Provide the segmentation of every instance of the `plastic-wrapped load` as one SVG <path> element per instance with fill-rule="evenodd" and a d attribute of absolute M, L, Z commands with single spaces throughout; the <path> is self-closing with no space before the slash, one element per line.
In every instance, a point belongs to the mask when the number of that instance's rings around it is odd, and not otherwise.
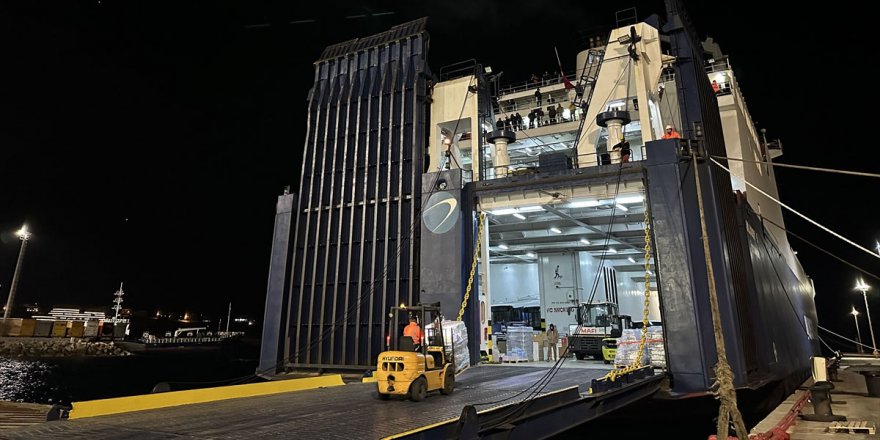
<path fill-rule="evenodd" d="M 649 326 L 646 337 L 647 337 L 647 346 L 651 365 L 655 367 L 665 368 L 666 366 L 665 348 L 663 330 L 662 326 Z"/>
<path fill-rule="evenodd" d="M 504 358 L 505 361 L 534 361 L 533 352 L 534 354 L 532 337 L 534 332 L 531 327 L 519 327 L 509 326 L 507 329 L 507 354 Z"/>
<path fill-rule="evenodd" d="M 618 340 L 617 345 L 617 349 L 614 364 L 620 366 L 630 366 L 635 363 L 641 338 L 641 329 L 624 329 L 622 335 Z M 647 365 L 649 357 L 646 345 L 642 358 L 641 365 Z"/>
<path fill-rule="evenodd" d="M 459 321 L 443 320 L 442 325 L 446 359 L 454 360 L 456 373 L 460 372 L 470 366 L 470 356 L 468 346 L 468 336 L 467 329 L 464 322 Z M 433 323 L 426 325 L 425 335 L 431 335 L 434 330 Z"/>

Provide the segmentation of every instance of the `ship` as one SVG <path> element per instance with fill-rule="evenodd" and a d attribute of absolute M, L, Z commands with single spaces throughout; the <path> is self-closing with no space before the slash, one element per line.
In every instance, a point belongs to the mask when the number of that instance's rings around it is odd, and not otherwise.
<path fill-rule="evenodd" d="M 811 358 L 819 352 L 814 287 L 787 241 L 772 162 L 782 154 L 781 142 L 768 142 L 757 132 L 730 60 L 714 40 L 701 40 L 680 1 L 667 0 L 665 18 L 619 19 L 611 31 L 597 35 L 575 58 L 576 70 L 503 84 L 496 68 L 471 60 L 431 70 L 427 18 L 398 25 L 385 32 L 328 46 L 314 64 L 299 186 L 278 197 L 258 374 L 269 377 L 297 369 L 371 371 L 390 331 L 385 316 L 390 306 L 440 302 L 444 316 L 467 323 L 471 363 L 503 360 L 498 344 L 501 320 L 524 321 L 538 332 L 554 323 L 570 349 L 585 325 L 581 305 L 611 304 L 622 334 L 650 327 L 657 335 L 647 374 L 657 385 L 626 396 L 615 394 L 609 408 L 621 408 L 649 395 L 660 403 L 693 398 L 713 403 L 720 346 L 713 337 L 720 328 L 735 390 L 740 394 L 771 389 L 793 389 L 809 375 Z M 608 411 L 554 412 L 543 406 L 541 415 L 524 409 L 520 419 L 479 425 L 478 432 L 565 413 L 552 422 L 574 426 Z M 582 386 L 577 400 L 591 398 Z"/>

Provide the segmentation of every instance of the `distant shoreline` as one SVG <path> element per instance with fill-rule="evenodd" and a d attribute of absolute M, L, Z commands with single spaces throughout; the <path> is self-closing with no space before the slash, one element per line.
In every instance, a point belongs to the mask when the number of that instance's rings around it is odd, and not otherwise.
<path fill-rule="evenodd" d="M 128 356 L 132 354 L 111 342 L 91 341 L 73 338 L 45 338 L 23 337 L 0 337 L 0 357 L 18 358 L 69 357 L 83 356 L 94 357 L 109 357 Z"/>

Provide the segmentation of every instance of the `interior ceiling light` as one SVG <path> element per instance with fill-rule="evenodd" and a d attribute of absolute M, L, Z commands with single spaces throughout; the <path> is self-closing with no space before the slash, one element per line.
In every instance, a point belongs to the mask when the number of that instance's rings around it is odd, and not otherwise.
<path fill-rule="evenodd" d="M 628 211 L 628 208 L 627 208 L 620 204 L 615 204 L 616 208 L 623 211 Z"/>
<path fill-rule="evenodd" d="M 487 212 L 493 215 L 511 215 L 517 213 L 539 212 L 545 210 L 540 206 L 532 205 L 534 206 L 527 206 L 515 208 L 507 208 L 492 210 Z"/>
<path fill-rule="evenodd" d="M 510 248 L 505 244 L 499 244 L 499 248 L 504 250 L 508 250 Z"/>
<path fill-rule="evenodd" d="M 552 232 L 559 234 L 563 233 L 562 232 L 561 230 L 555 227 L 551 227 L 549 230 Z"/>
<path fill-rule="evenodd" d="M 629 261 L 634 264 L 637 262 L 631 257 L 627 257 L 628 261 Z"/>
<path fill-rule="evenodd" d="M 616 198 L 616 203 L 620 204 L 639 203 L 643 202 L 645 198 L 641 195 L 635 195 L 637 196 L 632 196 L 620 197 Z"/>
<path fill-rule="evenodd" d="M 525 255 L 530 258 L 535 258 L 536 256 L 536 254 L 532 252 L 529 252 Z"/>
<path fill-rule="evenodd" d="M 565 207 L 569 208 L 574 208 L 595 207 L 600 205 L 600 202 L 598 200 L 583 200 L 571 202 Z"/>
<path fill-rule="evenodd" d="M 539 212 L 545 210 L 540 206 L 525 206 L 523 207 L 515 208 L 517 212 Z"/>
<path fill-rule="evenodd" d="M 513 213 L 512 215 L 517 218 L 521 220 L 525 220 L 527 218 L 523 215 L 518 213 Z"/>
<path fill-rule="evenodd" d="M 591 243 L 590 241 L 585 238 L 582 238 L 578 241 L 581 243 L 585 245 L 590 245 Z"/>
<path fill-rule="evenodd" d="M 610 248 L 610 246 L 607 250 L 608 253 L 615 253 L 616 255 L 617 251 L 615 248 Z"/>

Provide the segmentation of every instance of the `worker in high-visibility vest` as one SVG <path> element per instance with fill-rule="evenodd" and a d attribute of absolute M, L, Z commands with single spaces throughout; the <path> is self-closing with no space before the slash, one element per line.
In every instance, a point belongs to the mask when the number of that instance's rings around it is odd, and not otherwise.
<path fill-rule="evenodd" d="M 415 346 L 420 346 L 422 342 L 422 338 L 423 336 L 422 331 L 417 322 L 416 316 L 415 318 L 414 316 L 409 319 L 409 324 L 404 328 L 403 335 L 405 337 L 411 337 Z"/>

